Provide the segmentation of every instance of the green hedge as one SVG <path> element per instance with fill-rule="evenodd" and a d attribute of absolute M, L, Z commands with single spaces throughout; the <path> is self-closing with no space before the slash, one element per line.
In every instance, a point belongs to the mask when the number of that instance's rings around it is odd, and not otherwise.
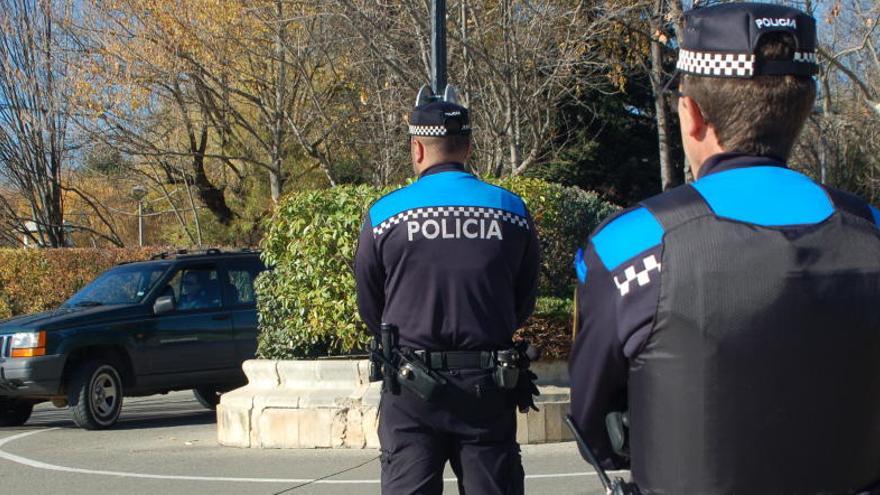
<path fill-rule="evenodd" d="M 365 338 L 357 312 L 353 266 L 353 260 L 363 216 L 368 206 L 385 192 L 369 186 L 340 186 L 333 188 L 296 193 L 285 198 L 277 207 L 269 222 L 261 245 L 265 262 L 275 269 L 263 273 L 256 281 L 260 328 L 258 355 L 265 358 L 280 359 L 309 357 L 350 351 L 363 345 Z"/>
<path fill-rule="evenodd" d="M 542 264 L 539 282 L 539 293 L 544 297 L 571 298 L 575 280 L 575 273 L 573 269 L 573 256 L 578 246 L 583 243 L 591 231 L 609 215 L 617 210 L 615 206 L 602 200 L 594 193 L 585 191 L 576 187 L 567 187 L 537 179 L 516 177 L 493 182 L 512 191 L 524 199 L 538 227 L 542 253 Z"/>
<path fill-rule="evenodd" d="M 102 272 L 120 262 L 142 260 L 166 249 L 156 247 L 146 248 L 118 249 L 0 249 L 0 319 L 56 308 L 72 295 Z"/>
<path fill-rule="evenodd" d="M 358 317 L 352 264 L 363 216 L 370 204 L 391 190 L 365 186 L 339 186 L 335 188 L 294 193 L 284 199 L 267 222 L 262 247 L 265 261 L 276 268 L 257 279 L 258 303 L 261 332 L 259 337 L 258 356 L 271 359 L 303 358 L 331 354 L 343 354 L 363 349 L 368 338 Z M 599 222 L 616 209 L 592 193 L 535 179 L 511 178 L 494 182 L 515 192 L 525 200 L 537 225 L 542 246 L 542 268 L 539 283 L 539 291 L 543 301 L 524 334 L 540 339 L 539 346 L 555 349 L 550 355 L 564 355 L 571 335 L 567 317 L 562 317 L 559 310 L 571 296 L 575 280 L 572 266 L 573 252 Z"/>

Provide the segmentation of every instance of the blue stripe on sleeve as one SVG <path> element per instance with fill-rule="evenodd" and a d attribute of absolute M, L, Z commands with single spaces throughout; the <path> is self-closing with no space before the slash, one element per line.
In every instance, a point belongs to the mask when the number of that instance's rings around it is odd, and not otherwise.
<path fill-rule="evenodd" d="M 661 244 L 664 231 L 662 227 L 650 211 L 643 207 L 641 207 L 622 215 L 608 224 L 593 237 L 592 242 L 601 261 L 610 272 L 631 258 L 651 248 Z"/>

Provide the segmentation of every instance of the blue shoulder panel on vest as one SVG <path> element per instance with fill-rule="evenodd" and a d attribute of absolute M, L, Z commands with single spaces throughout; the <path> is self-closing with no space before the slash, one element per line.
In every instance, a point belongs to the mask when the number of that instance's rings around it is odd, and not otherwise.
<path fill-rule="evenodd" d="M 832 202 L 822 188 L 805 175 L 785 168 L 768 166 L 735 169 L 708 176 L 693 183 L 693 187 L 699 192 L 717 216 L 747 223 L 768 227 L 815 224 L 824 221 L 834 213 L 835 209 Z"/>
<path fill-rule="evenodd" d="M 523 201 L 516 195 L 502 188 L 485 183 L 471 174 L 464 172 L 444 172 L 424 177 L 409 186 L 397 190 L 378 200 L 370 209 L 369 215 L 373 227 L 390 218 L 412 208 L 450 206 L 467 206 L 493 208 L 507 211 L 525 217 L 526 213 Z"/>
<path fill-rule="evenodd" d="M 582 284 L 586 283 L 588 274 L 588 269 L 584 259 L 584 254 L 582 249 L 578 249 L 575 258 L 574 262 L 575 270 L 577 274 L 579 280 Z"/>
<path fill-rule="evenodd" d="M 880 209 L 877 208 L 873 206 L 870 206 L 871 211 L 875 222 L 879 227 L 880 225 Z"/>
<path fill-rule="evenodd" d="M 592 242 L 601 261 L 610 272 L 631 258 L 651 248 L 661 244 L 664 230 L 651 212 L 642 206 L 632 211 L 625 213 L 609 223 L 592 237 Z"/>

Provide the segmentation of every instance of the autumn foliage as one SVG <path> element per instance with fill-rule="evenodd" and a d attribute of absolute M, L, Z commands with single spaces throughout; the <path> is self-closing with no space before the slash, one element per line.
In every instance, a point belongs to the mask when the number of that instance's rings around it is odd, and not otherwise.
<path fill-rule="evenodd" d="M 164 250 L 158 247 L 115 249 L 0 249 L 0 318 L 49 310 L 57 307 L 103 271 L 121 262 L 143 260 Z"/>

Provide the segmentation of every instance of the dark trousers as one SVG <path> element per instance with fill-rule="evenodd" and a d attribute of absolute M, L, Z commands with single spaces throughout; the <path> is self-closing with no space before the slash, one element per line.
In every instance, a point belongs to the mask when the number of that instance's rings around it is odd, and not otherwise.
<path fill-rule="evenodd" d="M 524 491 L 524 477 L 519 446 L 516 442 L 516 418 L 514 405 L 508 392 L 496 389 L 491 372 L 476 370 L 455 370 L 443 373 L 449 382 L 441 397 L 430 404 L 402 389 L 400 396 L 383 392 L 380 408 L 379 433 L 381 448 L 381 477 L 382 493 L 386 495 L 427 494 L 440 494 L 443 490 L 443 472 L 447 460 L 458 478 L 459 492 L 464 495 L 521 495 Z"/>

